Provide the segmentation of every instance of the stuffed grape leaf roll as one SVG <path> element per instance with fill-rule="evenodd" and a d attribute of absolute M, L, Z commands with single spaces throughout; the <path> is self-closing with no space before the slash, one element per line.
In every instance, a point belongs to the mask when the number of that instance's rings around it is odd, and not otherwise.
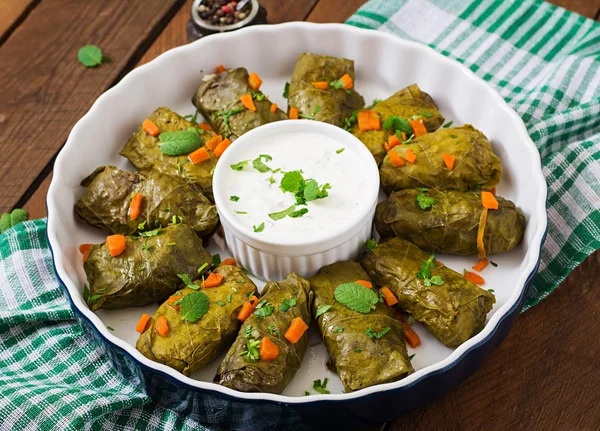
<path fill-rule="evenodd" d="M 212 272 L 223 277 L 219 285 L 211 288 L 203 287 L 202 281 L 198 280 L 176 292 L 157 309 L 136 343 L 136 348 L 147 358 L 171 367 L 187 376 L 212 361 L 227 348 L 236 336 L 240 323 L 237 318 L 238 313 L 242 306 L 255 291 L 256 287 L 240 268 L 229 265 L 221 265 Z M 160 318 L 166 323 L 168 330 L 167 335 L 160 335 L 157 326 Z"/>
<path fill-rule="evenodd" d="M 125 250 L 116 256 L 112 256 L 106 243 L 92 245 L 84 265 L 90 292 L 88 303 L 93 311 L 102 308 L 111 309 L 145 305 L 154 302 L 161 302 L 174 292 L 181 281 L 177 274 L 190 273 L 192 279 L 200 276 L 197 271 L 203 264 L 212 262 L 211 255 L 202 247 L 202 241 L 189 226 L 182 223 L 141 233 L 140 236 L 125 236 Z"/>
<path fill-rule="evenodd" d="M 480 332 L 484 327 L 487 313 L 492 309 L 495 299 L 493 294 L 468 281 L 451 269 L 436 263 L 433 257 L 408 241 L 398 238 L 393 238 L 381 243 L 364 257 L 361 263 L 369 276 L 377 283 L 390 289 L 397 298 L 399 308 L 421 323 L 443 344 L 449 347 L 458 346 Z"/>
<path fill-rule="evenodd" d="M 342 127 L 346 118 L 350 116 L 352 112 L 364 106 L 364 99 L 354 88 L 355 73 L 353 60 L 342 58 L 308 53 L 304 53 L 299 56 L 293 72 L 288 92 L 288 110 L 293 107 L 297 109 L 299 117 L 330 123 Z M 344 82 L 340 79 L 346 75 L 350 78 L 347 85 L 343 86 Z"/>
<path fill-rule="evenodd" d="M 277 108 L 273 110 L 273 105 L 262 92 L 251 90 L 248 71 L 244 68 L 228 69 L 210 77 L 201 84 L 193 97 L 192 102 L 205 119 L 210 122 L 218 135 L 233 141 L 243 134 L 259 126 L 273 122 L 287 119 L 286 113 Z M 255 111 L 246 108 L 242 102 L 241 97 L 250 94 L 256 109 Z"/>
<path fill-rule="evenodd" d="M 316 276 L 310 279 L 311 287 L 315 298 L 312 309 L 332 362 L 346 391 L 354 391 L 378 384 L 392 382 L 401 379 L 414 371 L 407 353 L 402 323 L 394 317 L 392 309 L 378 300 L 374 308 L 365 314 L 355 311 L 336 301 L 336 288 L 346 283 L 353 283 L 359 280 L 372 282 L 359 263 L 351 261 L 336 262 L 323 268 Z M 383 334 L 379 338 L 368 334 Z"/>
<path fill-rule="evenodd" d="M 150 229 L 156 225 L 166 226 L 170 223 L 183 221 L 191 227 L 199 237 L 204 238 L 213 232 L 217 227 L 218 219 L 216 208 L 204 195 L 200 185 L 176 176 L 162 174 L 156 171 L 136 172 L 123 171 L 113 166 L 104 166 L 97 169 L 81 183 L 88 189 L 75 205 L 76 212 L 87 223 L 112 233 L 130 235 L 139 230 Z M 137 194 L 141 195 L 140 213 L 135 219 L 131 219 L 130 210 L 132 197 Z"/>
<path fill-rule="evenodd" d="M 307 327 L 311 318 L 310 309 L 312 301 L 312 294 L 308 281 L 291 272 L 284 281 L 276 282 L 272 281 L 265 285 L 255 310 L 244 322 L 235 341 L 218 369 L 215 381 L 230 388 L 245 392 L 260 392 L 281 394 L 299 369 L 308 344 L 308 337 L 305 331 L 294 344 L 287 337 L 287 332 L 294 319 L 301 319 Z M 272 358 L 266 358 L 264 354 L 265 343 L 277 346 Z"/>
<path fill-rule="evenodd" d="M 210 133 L 199 128 L 198 124 L 190 122 L 164 106 L 156 110 L 147 118 L 158 127 L 159 135 L 155 136 L 150 135 L 141 125 L 125 145 L 120 154 L 128 159 L 136 169 L 145 171 L 150 170 L 155 170 L 161 173 L 181 177 L 199 184 L 207 197 L 212 201 L 212 175 L 217 159 L 212 151 L 208 151 L 209 159 L 197 164 L 190 162 L 187 154 L 176 156 L 167 155 L 160 150 L 160 133 L 184 131 L 193 128 L 197 131 L 201 139 L 205 143 L 212 138 Z"/>
<path fill-rule="evenodd" d="M 500 159 L 494 153 L 490 144 L 484 134 L 470 125 L 465 125 L 460 127 L 450 128 L 444 128 L 432 133 L 427 133 L 406 144 L 395 146 L 383 160 L 380 169 L 381 186 L 388 193 L 398 190 L 423 187 L 430 188 L 465 190 L 476 188 L 492 188 L 499 183 L 502 173 L 502 167 Z M 390 156 L 392 152 L 403 159 L 404 163 L 394 165 Z M 447 162 L 448 156 L 453 160 L 450 168 Z M 415 158 L 411 161 L 411 151 Z"/>
<path fill-rule="evenodd" d="M 480 192 L 442 191 L 434 189 L 409 189 L 392 193 L 388 200 L 380 202 L 377 206 L 375 217 L 376 229 L 382 238 L 399 237 L 407 240 L 424 250 L 440 253 L 463 255 L 478 254 L 477 235 L 481 222 L 483 207 Z M 498 209 L 488 211 L 484 229 L 483 243 L 487 255 L 491 255 L 506 252 L 517 246 L 523 239 L 526 224 L 524 214 L 510 201 L 496 196 L 499 205 Z"/>
<path fill-rule="evenodd" d="M 378 166 L 386 155 L 385 144 L 390 136 L 395 133 L 397 125 L 393 117 L 400 117 L 403 128 L 398 133 L 405 132 L 407 139 L 411 136 L 411 128 L 407 121 L 411 119 L 421 119 L 428 133 L 438 129 L 444 123 L 444 118 L 430 95 L 422 91 L 416 83 L 405 88 L 400 90 L 385 100 L 378 101 L 369 109 L 374 111 L 379 115 L 381 128 L 377 130 L 369 130 L 361 131 L 354 115 L 346 125 L 347 129 L 364 143 L 373 155 Z M 382 127 L 387 123 L 392 123 L 387 128 Z"/>

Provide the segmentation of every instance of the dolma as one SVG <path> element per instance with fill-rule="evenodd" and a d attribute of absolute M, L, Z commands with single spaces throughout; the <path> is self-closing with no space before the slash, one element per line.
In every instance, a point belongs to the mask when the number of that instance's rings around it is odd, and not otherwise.
<path fill-rule="evenodd" d="M 377 102 L 371 109 L 377 112 L 380 118 L 380 123 L 382 127 L 387 119 L 393 116 L 397 116 L 407 121 L 417 115 L 423 122 L 427 131 L 432 132 L 438 129 L 444 123 L 444 118 L 430 95 L 420 90 L 418 84 L 414 84 L 400 90 L 385 100 Z M 353 124 L 350 129 L 351 133 L 361 140 L 373 155 L 378 166 L 386 155 L 386 151 L 384 145 L 390 136 L 396 130 L 391 127 L 387 129 L 381 128 L 380 130 L 360 131 L 358 124 Z"/>
<path fill-rule="evenodd" d="M 193 280 L 201 275 L 196 272 L 203 264 L 212 262 L 211 256 L 202 246 L 202 241 L 189 226 L 182 223 L 142 233 L 143 236 L 126 236 L 126 249 L 117 256 L 111 256 L 105 243 L 92 245 L 84 267 L 90 291 L 88 303 L 93 311 L 102 308 L 116 309 L 131 306 L 140 306 L 155 302 L 161 302 L 174 292 L 181 281 L 177 274 L 188 273 Z"/>
<path fill-rule="evenodd" d="M 240 324 L 237 315 L 241 307 L 256 290 L 254 283 L 238 267 L 227 265 L 217 267 L 214 272 L 223 276 L 223 280 L 219 286 L 210 288 L 203 288 L 200 280 L 195 281 L 196 289 L 185 287 L 174 294 L 183 297 L 196 292 L 202 292 L 208 297 L 208 309 L 198 321 L 190 322 L 182 317 L 181 305 L 175 305 L 176 301 L 163 303 L 154 314 L 146 328 L 137 341 L 136 348 L 147 358 L 171 367 L 187 376 L 211 362 L 229 346 L 235 337 Z M 166 319 L 169 330 L 167 336 L 161 336 L 156 331 L 155 326 L 159 316 Z"/>
<path fill-rule="evenodd" d="M 310 281 L 315 298 L 312 309 L 313 315 L 317 315 L 319 309 L 326 308 L 325 312 L 317 317 L 317 323 L 334 366 L 346 391 L 353 391 L 379 384 L 396 381 L 406 376 L 414 371 L 407 353 L 402 323 L 394 317 L 393 311 L 386 304 L 378 303 L 375 309 L 366 314 L 354 311 L 335 301 L 334 291 L 339 285 L 360 280 L 371 281 L 359 263 L 351 261 L 336 262 L 323 268 Z M 377 334 L 389 328 L 388 332 L 379 339 L 369 337 L 366 332 L 369 328 Z"/>
<path fill-rule="evenodd" d="M 191 101 L 206 120 L 211 123 L 216 133 L 233 141 L 243 134 L 259 126 L 273 122 L 287 119 L 286 113 L 279 109 L 275 109 L 275 112 L 271 112 L 272 104 L 261 91 L 253 91 L 248 82 L 249 74 L 245 68 L 239 68 L 226 70 L 201 83 Z M 256 111 L 248 110 L 242 103 L 240 98 L 247 94 L 252 94 Z"/>
<path fill-rule="evenodd" d="M 352 112 L 364 106 L 364 99 L 353 87 L 349 89 L 337 88 L 332 84 L 347 73 L 355 81 L 354 61 L 343 58 L 308 53 L 304 53 L 299 56 L 292 75 L 288 93 L 288 108 L 293 107 L 298 109 L 299 118 L 306 118 L 329 123 L 339 126 L 343 125 L 346 118 L 350 116 Z M 325 89 L 317 89 L 312 82 L 324 82 L 329 83 Z"/>
<path fill-rule="evenodd" d="M 179 156 L 172 156 L 162 153 L 159 147 L 160 138 L 149 135 L 141 126 L 132 136 L 126 144 L 120 154 L 128 159 L 136 169 L 145 171 L 150 170 L 155 170 L 161 173 L 181 177 L 199 184 L 207 197 L 213 202 L 212 189 L 212 174 L 217 160 L 213 153 L 209 151 L 210 159 L 198 164 L 189 163 L 187 154 Z M 183 131 L 192 127 L 197 129 L 203 142 L 207 142 L 212 137 L 210 133 L 206 132 L 199 128 L 198 124 L 189 121 L 164 106 L 157 109 L 148 117 L 158 128 L 161 133 L 166 132 Z"/>
<path fill-rule="evenodd" d="M 477 235 L 483 209 L 480 192 L 440 191 L 435 189 L 427 190 L 408 189 L 392 193 L 388 200 L 380 202 L 377 206 L 375 217 L 376 229 L 382 238 L 397 237 L 405 239 L 422 249 L 438 253 L 465 255 L 478 254 Z M 523 238 L 525 230 L 525 218 L 519 209 L 510 201 L 496 195 L 499 206 L 498 210 L 489 210 L 485 224 L 483 241 L 486 254 L 491 255 L 506 252 L 517 246 Z M 423 209 L 418 204 L 424 200 L 429 200 L 430 207 Z"/>
<path fill-rule="evenodd" d="M 306 331 L 297 343 L 292 344 L 283 336 L 293 319 L 299 317 L 308 325 L 311 317 L 310 310 L 312 295 L 308 281 L 291 272 L 284 281 L 276 282 L 271 281 L 265 285 L 256 310 L 244 322 L 235 341 L 218 369 L 214 381 L 230 388 L 245 392 L 259 392 L 281 394 L 299 369 L 308 344 L 308 337 Z M 259 358 L 255 360 L 247 355 L 249 342 L 262 340 L 266 337 L 280 349 L 276 359 L 267 361 Z"/>
<path fill-rule="evenodd" d="M 435 262 L 430 255 L 408 241 L 398 238 L 393 238 L 381 243 L 364 257 L 361 263 L 366 272 L 377 284 L 388 287 L 397 297 L 399 308 L 421 323 L 443 344 L 449 347 L 458 346 L 480 332 L 484 327 L 487 313 L 492 309 L 495 299 L 493 294 L 468 281 L 454 271 Z"/>
<path fill-rule="evenodd" d="M 180 177 L 162 174 L 156 171 L 138 172 L 123 171 L 113 166 L 104 166 L 97 169 L 81 183 L 88 189 L 75 205 L 76 212 L 86 223 L 116 234 L 131 235 L 137 231 L 154 227 L 157 223 L 163 227 L 172 222 L 174 216 L 176 221 L 183 221 L 191 227 L 199 237 L 204 238 L 215 230 L 219 221 L 216 208 L 204 195 L 201 186 Z M 132 196 L 138 193 L 142 195 L 141 213 L 134 221 L 130 218 L 129 213 Z"/>
<path fill-rule="evenodd" d="M 410 148 L 416 157 L 414 163 L 407 162 L 402 165 L 395 167 L 391 163 L 389 154 L 384 159 L 380 168 L 381 187 L 388 193 L 398 190 L 423 187 L 432 188 L 464 190 L 479 188 L 489 189 L 495 186 L 499 183 L 502 173 L 502 166 L 499 158 L 495 155 L 489 142 L 485 135 L 470 125 L 465 125 L 460 127 L 450 128 L 444 128 L 432 133 L 428 133 L 412 140 L 409 144 L 395 146 L 392 150 L 405 159 L 406 153 Z M 456 158 L 450 170 L 444 160 L 445 154 Z"/>

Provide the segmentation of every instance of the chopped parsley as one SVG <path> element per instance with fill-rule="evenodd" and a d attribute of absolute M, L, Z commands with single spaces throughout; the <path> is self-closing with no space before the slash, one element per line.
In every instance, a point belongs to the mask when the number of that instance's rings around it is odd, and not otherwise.
<path fill-rule="evenodd" d="M 402 133 L 403 132 L 408 136 L 413 133 L 412 128 L 407 120 L 399 116 L 390 116 L 383 122 L 382 127 L 383 129 L 390 130 Z"/>
<path fill-rule="evenodd" d="M 265 305 L 259 309 L 257 305 L 257 307 L 256 311 L 254 313 L 257 317 L 262 318 L 268 317 L 268 316 L 272 315 L 272 314 L 274 310 L 274 306 L 269 305 Z"/>
<path fill-rule="evenodd" d="M 322 383 L 320 379 L 314 380 L 313 385 L 313 389 L 319 393 L 324 394 L 330 394 L 330 392 L 326 388 L 328 382 L 328 378 L 324 378 Z"/>
<path fill-rule="evenodd" d="M 240 356 L 243 356 L 246 362 L 256 362 L 259 358 L 259 349 L 261 341 L 259 340 L 251 340 L 249 339 L 246 343 L 246 350 L 240 353 Z"/>
<path fill-rule="evenodd" d="M 231 169 L 232 169 L 236 171 L 242 171 L 244 167 L 250 160 L 243 160 L 235 164 L 232 164 L 230 165 Z"/>
<path fill-rule="evenodd" d="M 443 128 L 449 128 L 453 123 L 453 121 L 450 121 L 446 123 L 443 126 Z"/>
<path fill-rule="evenodd" d="M 434 114 L 424 111 L 420 111 L 420 114 L 428 118 L 431 118 L 433 115 Z"/>
<path fill-rule="evenodd" d="M 283 95 L 282 93 L 283 98 L 288 98 L 289 92 L 290 83 L 288 82 L 286 82 L 284 88 Z"/>
<path fill-rule="evenodd" d="M 153 230 L 144 232 L 139 232 L 138 235 L 144 237 L 151 237 L 159 235 L 161 232 L 161 228 L 158 228 Z"/>
<path fill-rule="evenodd" d="M 428 260 L 422 262 L 421 267 L 421 271 L 416 273 L 416 277 L 424 281 L 424 284 L 427 288 L 433 285 L 442 286 L 445 282 L 442 277 L 437 275 L 432 277 L 431 270 L 437 266 L 434 262 L 434 255 L 432 254 Z"/>
<path fill-rule="evenodd" d="M 336 89 L 342 89 L 344 86 L 344 82 L 340 80 L 334 80 L 329 83 L 330 86 Z"/>
<path fill-rule="evenodd" d="M 247 339 L 250 338 L 253 331 L 253 329 L 252 325 L 248 325 L 245 329 L 244 333 L 242 336 L 242 337 Z"/>
<path fill-rule="evenodd" d="M 259 226 L 253 225 L 253 230 L 255 233 L 259 233 L 264 231 L 264 230 L 265 225 L 263 221 Z"/>
<path fill-rule="evenodd" d="M 369 252 L 376 248 L 378 245 L 374 238 L 366 241 L 364 247 L 365 252 Z"/>
<path fill-rule="evenodd" d="M 364 333 L 372 339 L 380 339 L 386 334 L 390 331 L 390 327 L 385 327 L 381 332 L 377 333 L 371 328 L 368 328 Z"/>
<path fill-rule="evenodd" d="M 272 157 L 270 155 L 262 154 L 257 157 L 257 158 L 253 160 L 253 167 L 257 170 L 262 173 L 265 173 L 271 171 L 271 168 L 266 165 L 262 160 L 263 159 L 266 161 L 272 161 Z"/>
<path fill-rule="evenodd" d="M 337 150 L 336 151 L 337 154 L 341 154 L 345 149 L 346 148 L 341 148 Z"/>
<path fill-rule="evenodd" d="M 357 349 L 359 348 L 353 350 L 355 351 L 353 352 L 360 353 L 362 352 L 362 349 Z"/>
<path fill-rule="evenodd" d="M 216 304 L 220 305 L 222 307 L 226 305 L 226 303 L 222 301 L 217 301 Z"/>
<path fill-rule="evenodd" d="M 343 327 L 339 326 L 341 327 L 339 327 L 332 331 L 334 334 L 338 334 L 342 332 L 343 332 L 344 328 L 343 330 Z"/>
<path fill-rule="evenodd" d="M 280 334 L 278 328 L 273 324 L 272 324 L 268 326 L 269 333 L 272 335 L 278 336 L 279 338 Z"/>
<path fill-rule="evenodd" d="M 236 202 L 240 200 L 240 197 L 235 195 L 231 195 L 233 196 L 230 196 L 230 200 L 234 202 Z"/>
<path fill-rule="evenodd" d="M 431 196 L 427 196 L 427 189 L 425 189 L 425 191 L 417 195 L 416 198 L 417 205 L 423 210 L 425 210 L 431 208 L 435 203 L 435 198 Z"/>
<path fill-rule="evenodd" d="M 308 114 L 299 114 L 298 116 L 301 118 L 309 119 L 313 120 L 315 119 L 315 115 L 323 108 L 321 106 L 317 106 L 313 112 L 314 113 Z"/>
<path fill-rule="evenodd" d="M 492 261 L 489 261 L 492 266 L 494 267 L 498 267 L 498 264 Z"/>
<path fill-rule="evenodd" d="M 495 292 L 494 289 L 488 289 L 487 288 L 488 292 L 493 293 Z"/>
<path fill-rule="evenodd" d="M 194 283 L 193 282 L 189 274 L 185 273 L 177 274 L 177 276 L 182 280 L 186 287 L 190 288 L 194 290 L 198 290 L 199 286 Z"/>
<path fill-rule="evenodd" d="M 231 135 L 231 131 L 229 123 L 229 118 L 234 115 L 243 111 L 243 108 L 235 108 L 237 109 L 233 109 L 225 111 L 216 111 L 213 116 L 215 120 L 220 116 L 222 117 L 225 128 L 227 135 Z"/>
<path fill-rule="evenodd" d="M 231 303 L 232 299 L 232 295 L 233 294 L 229 293 L 226 298 L 226 301 L 229 303 Z"/>
<path fill-rule="evenodd" d="M 255 91 L 251 90 L 251 92 L 252 98 L 258 101 L 264 100 L 266 99 L 266 95 L 263 93 L 259 91 Z"/>
<path fill-rule="evenodd" d="M 240 214 L 243 215 L 248 214 L 247 212 L 243 211 L 235 211 L 236 214 Z"/>
<path fill-rule="evenodd" d="M 107 326 L 107 329 L 114 332 L 116 330 L 110 326 Z"/>
<path fill-rule="evenodd" d="M 302 205 L 309 201 L 324 198 L 328 196 L 328 190 L 332 187 L 327 183 L 320 185 L 313 179 L 305 180 L 300 171 L 291 171 L 285 173 L 281 180 L 280 187 L 284 193 L 286 192 L 293 193 L 296 199 L 296 205 Z"/>
<path fill-rule="evenodd" d="M 296 306 L 297 299 L 298 298 L 294 297 L 290 299 L 285 299 L 280 306 L 279 309 L 284 312 L 288 311 L 291 307 Z"/>
<path fill-rule="evenodd" d="M 409 356 L 409 360 L 411 360 L 411 362 L 413 358 L 414 358 L 416 354 L 413 354 Z"/>

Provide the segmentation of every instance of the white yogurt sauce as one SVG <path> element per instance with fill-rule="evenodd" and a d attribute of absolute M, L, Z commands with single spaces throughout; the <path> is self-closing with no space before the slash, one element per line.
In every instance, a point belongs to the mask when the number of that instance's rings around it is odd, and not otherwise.
<path fill-rule="evenodd" d="M 327 235 L 346 230 L 359 218 L 365 207 L 372 204 L 373 200 L 369 192 L 368 181 L 364 172 L 365 164 L 357 153 L 337 140 L 321 134 L 308 132 L 291 133 L 270 135 L 261 141 L 260 146 L 249 146 L 245 148 L 236 148 L 236 156 L 231 160 L 235 163 L 245 160 L 250 160 L 241 171 L 229 170 L 222 183 L 222 188 L 228 212 L 250 232 L 264 222 L 264 230 L 258 234 L 263 240 L 280 241 L 306 241 L 317 240 Z M 297 206 L 296 209 L 307 208 L 309 212 L 298 218 L 286 217 L 276 221 L 270 218 L 269 214 L 285 210 L 296 203 L 293 193 L 283 192 L 280 187 L 283 172 L 301 170 L 305 180 L 314 179 L 320 186 L 326 183 L 330 184 L 327 197 L 307 202 L 306 206 Z M 252 166 L 252 161 L 261 154 L 272 156 L 272 161 L 262 161 L 273 170 L 282 169 L 276 173 L 261 173 Z M 239 197 L 238 201 L 230 201 L 230 195 Z M 271 177 L 276 181 L 271 184 L 269 180 Z M 341 153 L 336 152 L 343 148 Z"/>

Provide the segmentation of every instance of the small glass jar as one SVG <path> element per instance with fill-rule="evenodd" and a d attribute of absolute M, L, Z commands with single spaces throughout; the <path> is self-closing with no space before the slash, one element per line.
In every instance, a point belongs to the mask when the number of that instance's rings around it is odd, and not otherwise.
<path fill-rule="evenodd" d="M 267 13 L 266 9 L 259 4 L 257 0 L 248 1 L 249 11 L 244 18 L 237 22 L 232 24 L 216 25 L 212 24 L 201 18 L 200 13 L 200 7 L 207 0 L 194 0 L 191 7 L 191 15 L 187 25 L 187 35 L 190 42 L 194 41 L 204 36 L 211 34 L 231 31 L 251 25 L 267 23 L 266 19 Z M 237 3 L 241 3 L 242 0 L 238 0 Z"/>

